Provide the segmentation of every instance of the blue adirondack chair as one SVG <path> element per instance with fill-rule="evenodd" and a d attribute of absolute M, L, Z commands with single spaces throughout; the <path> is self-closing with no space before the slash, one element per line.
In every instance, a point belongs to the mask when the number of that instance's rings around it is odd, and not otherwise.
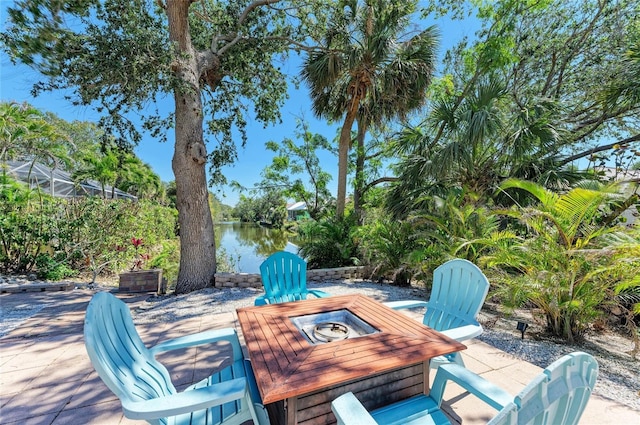
<path fill-rule="evenodd" d="M 369 413 L 352 393 L 347 393 L 335 399 L 332 403 L 332 409 L 337 419 L 338 425 L 376 425 L 449 424 L 449 420 L 440 408 L 447 381 L 451 380 L 498 411 L 497 415 L 487 423 L 493 425 L 522 425 L 527 424 L 546 425 L 572 425 L 577 424 L 588 401 L 597 379 L 598 367 L 596 360 L 587 353 L 577 352 L 565 356 L 554 362 L 524 388 L 515 398 L 497 386 L 457 364 L 448 364 L 441 366 L 438 370 L 429 396 L 419 395 L 381 408 Z"/>
<path fill-rule="evenodd" d="M 306 299 L 309 293 L 319 298 L 328 297 L 328 293 L 318 290 L 308 290 L 306 284 L 306 276 L 307 264 L 303 259 L 292 253 L 283 251 L 279 251 L 268 257 L 260 266 L 261 276 L 265 294 L 256 298 L 253 304 L 257 306 L 261 305 L 302 300 Z"/>
<path fill-rule="evenodd" d="M 255 424 L 268 424 L 269 420 L 259 395 L 250 364 L 243 356 L 235 329 L 213 330 L 165 341 L 149 349 L 144 345 L 135 328 L 129 309 L 124 302 L 107 292 L 101 292 L 94 295 L 87 309 L 84 328 L 85 345 L 91 361 L 100 378 L 121 401 L 124 414 L 127 418 L 145 420 L 152 424 L 176 425 L 181 424 L 221 424 L 236 425 L 252 419 Z M 177 392 L 171 381 L 168 370 L 154 358 L 157 353 L 219 341 L 229 342 L 233 352 L 232 364 L 181 392 Z"/>
<path fill-rule="evenodd" d="M 423 319 L 424 324 L 460 342 L 473 338 L 481 334 L 483 330 L 476 318 L 486 298 L 489 288 L 489 282 L 483 273 L 476 265 L 465 259 L 454 259 L 444 263 L 434 270 L 432 287 L 429 301 L 418 301 L 412 300 L 387 302 L 386 305 L 396 310 L 420 307 L 427 307 Z M 431 367 L 437 368 L 441 364 L 452 362 L 464 365 L 460 352 L 434 358 L 430 363 Z"/>

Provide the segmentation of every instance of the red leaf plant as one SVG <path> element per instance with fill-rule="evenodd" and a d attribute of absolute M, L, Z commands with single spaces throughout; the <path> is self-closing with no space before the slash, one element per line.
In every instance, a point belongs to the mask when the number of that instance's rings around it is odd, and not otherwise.
<path fill-rule="evenodd" d="M 150 255 L 148 253 L 144 253 L 140 252 L 142 247 L 144 247 L 144 242 L 142 238 L 131 237 L 131 243 L 135 250 L 135 257 L 131 266 L 130 271 L 142 270 L 144 263 L 150 259 Z M 124 252 L 128 249 L 124 246 L 116 245 L 116 251 L 120 252 Z"/>

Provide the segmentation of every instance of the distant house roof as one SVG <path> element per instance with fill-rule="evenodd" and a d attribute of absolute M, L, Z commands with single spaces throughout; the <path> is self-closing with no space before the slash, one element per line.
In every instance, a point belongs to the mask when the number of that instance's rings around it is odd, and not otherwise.
<path fill-rule="evenodd" d="M 302 211 L 307 210 L 307 206 L 306 203 L 301 201 L 302 202 L 298 202 L 291 204 L 287 205 L 287 211 Z"/>
<path fill-rule="evenodd" d="M 13 178 L 28 185 L 32 188 L 39 187 L 53 196 L 67 198 L 90 196 L 102 196 L 102 187 L 99 182 L 92 180 L 88 180 L 78 183 L 74 182 L 70 174 L 62 170 L 54 169 L 44 165 L 30 161 L 8 161 L 3 164 L 7 166 L 7 173 Z M 137 197 L 115 188 L 105 185 L 105 191 L 109 197 L 113 192 L 115 199 L 126 199 L 137 200 Z"/>
<path fill-rule="evenodd" d="M 606 167 L 604 168 L 598 168 L 597 171 L 602 172 L 606 180 L 619 182 L 621 185 L 621 193 L 628 196 L 637 191 L 637 187 L 640 182 L 640 170 L 630 170 L 624 169 L 622 170 L 614 168 Z M 640 216 L 636 205 L 631 205 L 620 215 L 627 220 L 628 225 L 632 225 Z"/>
<path fill-rule="evenodd" d="M 602 172 L 608 180 L 612 180 L 624 182 L 633 182 L 640 183 L 640 170 L 634 170 L 626 169 L 622 170 L 610 167 L 605 167 L 601 168 L 598 168 L 597 171 Z"/>

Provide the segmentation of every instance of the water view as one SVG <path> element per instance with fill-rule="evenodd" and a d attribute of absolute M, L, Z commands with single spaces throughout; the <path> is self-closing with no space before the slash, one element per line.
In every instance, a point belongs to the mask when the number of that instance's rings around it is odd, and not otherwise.
<path fill-rule="evenodd" d="M 282 250 L 297 253 L 298 247 L 289 241 L 286 232 L 278 229 L 272 229 L 250 223 L 232 222 L 224 222 L 215 224 L 217 247 L 224 250 L 226 254 L 231 260 L 233 265 L 237 272 L 250 273 L 259 273 L 259 265 L 272 253 Z"/>

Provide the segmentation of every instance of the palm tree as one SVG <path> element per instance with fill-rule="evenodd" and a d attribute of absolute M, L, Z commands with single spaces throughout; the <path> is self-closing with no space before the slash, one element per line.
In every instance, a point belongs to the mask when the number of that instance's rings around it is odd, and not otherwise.
<path fill-rule="evenodd" d="M 503 301 L 507 306 L 534 305 L 546 316 L 548 330 L 569 340 L 581 335 L 591 322 L 602 315 L 602 306 L 612 301 L 614 290 L 628 288 L 637 288 L 634 269 L 630 269 L 625 273 L 616 262 L 620 263 L 620 253 L 638 246 L 637 241 L 631 242 L 623 228 L 611 225 L 612 220 L 621 214 L 620 205 L 628 203 L 625 195 L 619 195 L 617 185 L 603 186 L 596 182 L 586 181 L 564 193 L 557 194 L 536 183 L 509 178 L 499 189 L 506 191 L 521 190 L 536 199 L 537 204 L 497 212 L 517 219 L 526 229 L 520 241 L 513 240 L 514 244 L 494 247 L 495 251 L 483 257 L 480 261 L 503 272 L 501 278 L 494 279 L 505 297 Z M 616 267 L 618 276 L 612 280 Z"/>
<path fill-rule="evenodd" d="M 362 5 L 356 0 L 348 0 L 341 3 L 341 7 L 332 21 L 333 25 L 327 30 L 321 49 L 311 52 L 303 64 L 302 79 L 310 85 L 314 114 L 332 120 L 344 119 L 339 138 L 338 158 L 338 183 L 336 215 L 342 217 L 345 209 L 348 154 L 352 140 L 351 134 L 353 125 L 357 119 L 363 137 L 369 125 L 399 116 L 403 116 L 422 105 L 434 70 L 436 32 L 433 26 L 408 38 L 404 36 L 411 15 L 415 10 L 417 2 L 389 2 L 382 0 L 365 0 Z"/>
<path fill-rule="evenodd" d="M 123 190 L 140 198 L 157 198 L 159 199 L 164 197 L 164 189 L 160 177 L 154 172 L 149 164 L 142 162 L 136 155 L 129 153 L 124 153 L 120 159 L 120 167 L 121 171 L 117 178 L 116 185 L 119 189 Z"/>
<path fill-rule="evenodd" d="M 107 199 L 106 187 L 110 186 L 114 189 L 118 178 L 118 174 L 121 172 L 118 157 L 115 151 L 110 149 L 103 153 L 88 154 L 83 158 L 84 166 L 76 170 L 72 175 L 74 181 L 95 180 L 101 184 L 102 199 Z M 111 198 L 113 198 L 114 194 L 112 189 Z"/>
<path fill-rule="evenodd" d="M 5 161 L 11 159 L 27 159 L 36 162 L 41 162 L 55 169 L 60 164 L 68 165 L 72 162 L 69 154 L 70 148 L 73 144 L 67 134 L 55 123 L 51 123 L 44 114 L 37 109 L 26 103 L 22 104 L 4 102 L 0 102 L 0 161 Z"/>
<path fill-rule="evenodd" d="M 405 128 L 398 136 L 397 142 L 403 157 L 396 167 L 399 178 L 390 192 L 387 203 L 394 214 L 400 217 L 421 206 L 415 203 L 434 196 L 447 197 L 452 189 L 464 193 L 472 204 L 482 199 L 493 199 L 500 202 L 511 200 L 501 198 L 505 193 L 494 191 L 500 182 L 510 177 L 538 182 L 548 188 L 561 189 L 584 178 L 584 174 L 568 169 L 562 169 L 558 164 L 558 153 L 563 140 L 558 124 L 553 120 L 555 104 L 538 99 L 530 105 L 515 107 L 509 103 L 509 95 L 505 82 L 497 76 L 478 77 L 463 98 L 442 97 L 433 99 L 427 118 L 418 126 Z"/>

